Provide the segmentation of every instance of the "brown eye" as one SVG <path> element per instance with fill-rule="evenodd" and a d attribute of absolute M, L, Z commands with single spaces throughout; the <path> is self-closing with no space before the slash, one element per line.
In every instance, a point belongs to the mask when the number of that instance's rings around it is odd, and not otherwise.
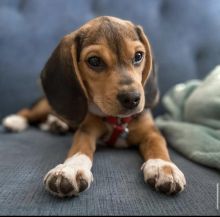
<path fill-rule="evenodd" d="M 143 58 L 143 52 L 139 51 L 137 52 L 136 52 L 133 60 L 133 64 L 136 65 L 140 64 Z"/>
<path fill-rule="evenodd" d="M 88 61 L 89 66 L 95 69 L 100 69 L 104 67 L 105 65 L 101 58 L 96 56 L 91 56 L 93 57 L 88 58 L 87 63 Z"/>

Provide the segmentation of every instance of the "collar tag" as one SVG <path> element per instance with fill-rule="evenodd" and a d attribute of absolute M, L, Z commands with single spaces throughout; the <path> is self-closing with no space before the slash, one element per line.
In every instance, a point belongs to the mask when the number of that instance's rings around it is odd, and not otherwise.
<path fill-rule="evenodd" d="M 104 120 L 108 123 L 113 126 L 113 131 L 109 139 L 106 143 L 110 145 L 114 145 L 119 137 L 125 139 L 126 139 L 129 133 L 128 124 L 132 119 L 132 115 L 131 117 L 122 118 L 114 117 L 109 116 L 111 117 L 106 117 Z"/>
<path fill-rule="evenodd" d="M 126 127 L 125 126 L 124 130 L 120 135 L 121 138 L 126 139 L 129 133 L 129 129 Z"/>

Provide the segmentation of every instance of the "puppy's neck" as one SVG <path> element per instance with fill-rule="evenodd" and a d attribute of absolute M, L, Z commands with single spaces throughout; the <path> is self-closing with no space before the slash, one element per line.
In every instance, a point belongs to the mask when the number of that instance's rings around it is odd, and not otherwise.
<path fill-rule="evenodd" d="M 100 117 L 106 117 L 107 115 L 103 112 L 101 110 L 97 105 L 92 102 L 89 102 L 88 109 L 88 110 L 90 113 Z"/>

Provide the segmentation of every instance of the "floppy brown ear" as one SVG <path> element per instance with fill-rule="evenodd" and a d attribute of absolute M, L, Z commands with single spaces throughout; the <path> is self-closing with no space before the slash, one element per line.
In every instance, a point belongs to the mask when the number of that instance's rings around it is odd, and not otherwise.
<path fill-rule="evenodd" d="M 149 41 L 148 40 L 141 26 L 137 26 L 136 28 L 140 41 L 144 44 L 146 52 L 145 55 L 145 66 L 142 73 L 142 83 L 144 87 L 145 85 L 145 107 L 148 108 L 153 108 L 157 103 L 159 99 L 159 90 L 157 80 L 157 72 L 154 61 L 152 52 Z"/>
<path fill-rule="evenodd" d="M 74 32 L 64 37 L 53 52 L 46 64 L 41 74 L 41 80 L 44 91 L 49 102 L 54 111 L 70 125 L 74 128 L 83 120 L 87 112 L 88 107 L 85 89 L 83 85 L 80 77 L 80 73 L 78 67 L 77 59 L 78 51 L 78 39 L 77 34 L 78 33 Z"/>
<path fill-rule="evenodd" d="M 145 90 L 145 108 L 153 108 L 159 101 L 160 94 L 158 86 L 157 77 L 157 67 L 153 61 L 152 65 L 152 69 L 148 77 L 144 88 Z"/>
<path fill-rule="evenodd" d="M 143 44 L 145 47 L 145 66 L 142 73 L 142 81 L 143 87 L 145 83 L 150 72 L 151 72 L 152 66 L 152 62 L 153 60 L 151 50 L 150 44 L 144 32 L 142 27 L 138 25 L 137 27 L 136 25 L 136 30 L 139 37 L 139 39 Z"/>

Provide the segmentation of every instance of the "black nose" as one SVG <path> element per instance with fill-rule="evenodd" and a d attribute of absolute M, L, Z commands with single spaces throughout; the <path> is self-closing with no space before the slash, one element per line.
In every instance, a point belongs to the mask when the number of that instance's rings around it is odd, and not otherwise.
<path fill-rule="evenodd" d="M 128 93 L 119 93 L 117 97 L 123 107 L 127 109 L 133 109 L 138 106 L 138 105 L 140 101 L 140 93 L 136 92 L 130 92 Z"/>

